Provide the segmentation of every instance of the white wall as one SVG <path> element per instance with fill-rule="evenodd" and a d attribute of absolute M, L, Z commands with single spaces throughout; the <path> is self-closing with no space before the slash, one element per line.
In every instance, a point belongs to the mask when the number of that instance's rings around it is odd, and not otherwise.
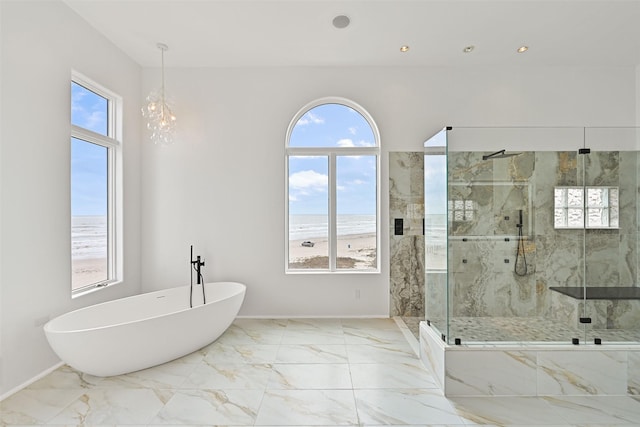
<path fill-rule="evenodd" d="M 138 111 L 144 94 L 159 82 L 158 69 L 143 71 L 60 2 L 0 2 L 0 85 L 1 91 L 0 212 L 0 293 L 0 396 L 58 362 L 46 342 L 40 323 L 46 318 L 82 306 L 139 292 L 187 283 L 189 276 L 188 251 L 190 243 L 207 261 L 204 274 L 208 280 L 239 280 L 249 285 L 242 316 L 335 316 L 386 315 L 388 311 L 388 151 L 421 151 L 423 141 L 444 126 L 626 126 L 636 124 L 636 70 L 623 68 L 453 69 L 360 68 L 172 69 L 167 71 L 167 89 L 174 98 L 181 128 L 176 146 L 160 148 L 147 143 Z M 376 120 L 382 135 L 382 272 L 378 275 L 284 275 L 284 136 L 291 117 L 308 101 L 329 95 L 344 96 L 366 107 Z M 124 97 L 125 112 L 125 283 L 75 300 L 70 300 L 69 217 L 69 80 L 72 67 Z M 355 299 L 355 289 L 360 289 L 360 299 Z"/>
<path fill-rule="evenodd" d="M 0 368 L 0 397 L 59 361 L 48 346 L 41 325 L 47 319 L 79 307 L 139 292 L 140 288 L 139 256 L 140 252 L 140 181 L 139 177 L 141 121 L 139 117 L 140 97 L 140 68 L 60 2 L 2 2 L 0 6 L 1 86 L 1 117 L 2 141 L 0 162 L 1 184 L 1 236 L 0 283 L 2 287 L 0 334 L 2 357 Z M 70 139 L 70 79 L 72 68 L 121 95 L 124 99 L 125 213 L 125 279 L 123 284 L 72 300 L 70 294 L 70 194 L 69 185 Z"/>
<path fill-rule="evenodd" d="M 388 151 L 420 151 L 424 140 L 445 126 L 634 126 L 636 117 L 635 68 L 588 68 L 553 67 L 531 69 L 457 69 L 347 68 L 171 69 L 166 72 L 167 90 L 175 102 L 180 128 L 175 145 L 167 147 L 143 145 L 142 274 L 145 291 L 189 282 L 189 244 L 194 244 L 196 253 L 206 256 L 205 279 L 210 280 L 236 280 L 247 284 L 248 289 L 241 316 L 335 316 L 388 315 L 388 257 Z M 287 125 L 299 108 L 316 98 L 333 95 L 349 98 L 366 108 L 377 122 L 382 137 L 382 272 L 378 275 L 284 275 L 285 211 L 284 141 Z M 143 84 L 148 91 L 159 82 L 158 70 L 143 70 Z M 355 289 L 360 289 L 360 299 L 355 298 Z"/>

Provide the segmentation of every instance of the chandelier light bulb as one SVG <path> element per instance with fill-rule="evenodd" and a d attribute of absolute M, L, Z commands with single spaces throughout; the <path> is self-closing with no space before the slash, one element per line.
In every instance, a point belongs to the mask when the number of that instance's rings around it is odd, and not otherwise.
<path fill-rule="evenodd" d="M 171 112 L 170 103 L 165 96 L 164 59 L 164 52 L 169 49 L 166 44 L 158 43 L 157 46 L 161 51 L 162 67 L 162 82 L 161 89 L 152 91 L 146 98 L 147 106 L 142 108 L 142 114 L 147 120 L 147 127 L 151 132 L 151 139 L 155 144 L 162 145 L 168 145 L 173 143 L 173 139 L 177 117 Z"/>

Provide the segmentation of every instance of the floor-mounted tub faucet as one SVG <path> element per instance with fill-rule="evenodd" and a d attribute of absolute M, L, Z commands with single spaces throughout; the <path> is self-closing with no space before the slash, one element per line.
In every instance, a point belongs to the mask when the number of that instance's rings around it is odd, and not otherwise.
<path fill-rule="evenodd" d="M 201 256 L 198 255 L 194 261 L 193 254 L 193 245 L 191 245 L 190 252 L 191 277 L 190 298 L 190 307 L 193 307 L 192 301 L 193 287 L 193 271 L 195 270 L 197 275 L 196 284 L 202 285 L 203 299 L 203 303 L 206 304 L 206 299 L 204 281 L 201 271 L 201 267 L 205 266 L 205 261 L 201 260 Z"/>

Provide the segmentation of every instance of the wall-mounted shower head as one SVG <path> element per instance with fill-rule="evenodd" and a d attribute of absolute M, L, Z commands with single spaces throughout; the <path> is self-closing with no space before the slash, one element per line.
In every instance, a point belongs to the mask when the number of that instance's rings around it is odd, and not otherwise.
<path fill-rule="evenodd" d="M 482 158 L 483 160 L 496 159 L 506 158 L 516 156 L 521 154 L 523 153 L 505 153 L 506 149 L 501 150 L 487 155 L 483 155 Z"/>

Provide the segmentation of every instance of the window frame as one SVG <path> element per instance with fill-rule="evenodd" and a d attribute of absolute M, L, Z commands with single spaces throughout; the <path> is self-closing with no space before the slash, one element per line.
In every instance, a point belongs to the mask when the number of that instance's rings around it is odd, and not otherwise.
<path fill-rule="evenodd" d="M 107 287 L 122 282 L 123 272 L 123 230 L 122 187 L 123 183 L 122 170 L 122 127 L 123 105 L 122 97 L 118 95 L 78 72 L 72 70 L 71 80 L 70 84 L 75 83 L 107 100 L 107 136 L 73 124 L 70 118 L 69 158 L 71 158 L 71 145 L 73 139 L 107 148 L 107 279 L 89 284 L 76 289 L 71 289 L 72 298 L 87 294 Z M 71 205 L 71 164 L 70 166 L 70 207 Z M 71 273 L 70 277 L 73 277 L 73 261 L 71 257 Z M 70 222 L 74 216 L 70 215 Z"/>
<path fill-rule="evenodd" d="M 381 171 L 380 167 L 381 163 L 380 133 L 376 124 L 371 115 L 361 106 L 353 101 L 342 97 L 331 96 L 317 99 L 303 106 L 293 117 L 287 129 L 285 143 L 285 274 L 379 274 L 381 262 L 380 250 L 381 212 Z M 320 156 L 327 157 L 328 163 L 328 215 L 329 269 L 289 269 L 289 158 L 297 156 Z M 375 269 L 337 269 L 338 250 L 337 245 L 338 240 L 337 231 L 337 181 L 336 164 L 339 156 L 375 156 L 376 168 L 376 265 Z M 371 128 L 375 144 L 371 147 L 290 147 L 290 140 L 293 130 L 298 122 L 306 113 L 315 108 L 327 104 L 339 104 L 353 109 L 365 119 Z"/>

